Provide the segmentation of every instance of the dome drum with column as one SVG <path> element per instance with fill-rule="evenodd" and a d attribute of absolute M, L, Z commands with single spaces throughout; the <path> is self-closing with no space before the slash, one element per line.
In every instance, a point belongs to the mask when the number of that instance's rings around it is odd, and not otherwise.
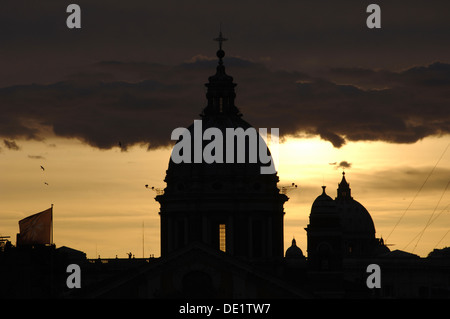
<path fill-rule="evenodd" d="M 161 255 L 164 256 L 195 241 L 219 248 L 227 253 L 238 257 L 272 259 L 282 258 L 284 254 L 283 244 L 284 238 L 283 232 L 284 204 L 288 199 L 277 187 L 279 179 L 276 173 L 270 174 L 261 174 L 261 167 L 266 165 L 258 159 L 250 162 L 250 141 L 245 143 L 245 160 L 242 164 L 236 160 L 232 162 L 218 162 L 206 163 L 203 159 L 199 164 L 194 161 L 194 140 L 196 131 L 194 123 L 187 128 L 190 133 L 191 161 L 177 163 L 170 159 L 165 179 L 167 185 L 163 194 L 154 198 L 160 203 L 161 229 Z M 209 77 L 206 96 L 207 104 L 201 115 L 201 135 L 209 128 L 219 129 L 224 138 L 222 151 L 224 156 L 233 150 L 227 149 L 226 132 L 228 128 L 246 130 L 253 127 L 244 120 L 234 103 L 235 97 L 233 78 L 227 75 L 222 60 L 225 55 L 221 44 L 225 40 L 220 33 L 219 39 L 218 64 L 215 75 Z M 258 135 L 257 154 L 264 152 L 270 155 L 267 145 L 261 142 L 262 138 Z M 211 141 L 202 139 L 201 152 Z M 237 146 L 235 142 L 234 157 L 237 153 Z M 177 143 L 183 142 L 181 138 Z"/>

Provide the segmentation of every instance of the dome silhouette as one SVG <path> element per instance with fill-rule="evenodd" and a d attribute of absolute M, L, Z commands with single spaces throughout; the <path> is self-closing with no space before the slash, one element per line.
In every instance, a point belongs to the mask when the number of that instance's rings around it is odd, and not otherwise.
<path fill-rule="evenodd" d="M 311 209 L 311 215 L 324 214 L 336 213 L 336 205 L 334 201 L 330 196 L 326 194 L 326 186 L 322 186 L 322 194 L 317 197 L 313 203 Z"/>
<path fill-rule="evenodd" d="M 352 197 L 350 186 L 345 177 L 345 172 L 343 172 L 342 180 L 338 185 L 337 196 L 334 200 L 325 193 L 325 186 L 322 186 L 323 190 L 322 194 L 316 198 L 311 207 L 310 224 L 307 229 L 312 234 L 329 234 L 333 234 L 335 242 L 340 241 L 338 245 L 344 256 L 368 256 L 381 251 L 379 242 L 375 237 L 375 227 L 371 216 L 366 208 Z M 319 247 L 320 241 L 318 241 L 316 246 Z M 328 242 L 331 239 L 327 238 Z"/>
<path fill-rule="evenodd" d="M 343 231 L 349 233 L 358 233 L 364 236 L 374 236 L 375 232 L 375 227 L 372 219 L 369 213 L 365 207 L 357 201 L 353 199 L 346 201 L 336 201 L 337 208 L 340 212 L 342 220 Z"/>
<path fill-rule="evenodd" d="M 234 89 L 236 85 L 233 81 L 233 77 L 226 74 L 222 59 L 226 53 L 222 50 L 222 42 L 226 40 L 220 32 L 219 38 L 215 39 L 220 45 L 220 49 L 216 52 L 219 59 L 215 74 L 208 78 L 206 98 L 208 103 L 200 115 L 202 121 L 196 121 L 187 128 L 190 140 L 190 154 L 185 156 L 190 160 L 179 163 L 175 163 L 171 157 L 166 177 L 167 186 L 164 193 L 180 191 L 201 192 L 204 197 L 205 193 L 214 192 L 219 189 L 242 193 L 264 192 L 268 196 L 278 196 L 279 190 L 276 185 L 279 180 L 275 172 L 271 174 L 261 174 L 261 167 L 269 167 L 273 161 L 271 154 L 264 140 L 256 129 L 243 119 L 241 114 L 234 102 L 236 95 Z M 203 140 L 204 132 L 209 129 L 219 130 L 222 141 L 216 141 L 216 136 Z M 246 140 L 242 140 L 235 136 L 231 136 L 227 139 L 227 130 L 242 133 Z M 207 148 L 215 160 L 206 164 L 203 154 Z M 175 144 L 172 154 L 180 143 L 185 143 L 183 135 Z M 214 143 L 221 144 L 221 147 L 214 147 Z M 261 160 L 261 153 L 264 157 L 264 161 Z M 201 163 L 197 160 L 201 157 Z"/>
<path fill-rule="evenodd" d="M 261 169 L 271 167 L 274 163 L 267 145 L 257 130 L 244 120 L 234 102 L 236 96 L 232 77 L 226 74 L 222 58 L 226 55 L 221 46 L 224 39 L 220 33 L 218 40 L 220 46 L 217 55 L 219 59 L 215 74 L 208 78 L 206 97 L 207 103 L 200 116 L 201 120 L 196 120 L 186 128 L 179 128 L 175 137 L 179 139 L 174 145 L 165 178 L 166 186 L 163 193 L 154 198 L 160 203 L 161 229 L 161 255 L 165 256 L 194 242 L 199 242 L 218 249 L 230 255 L 252 259 L 265 258 L 266 260 L 280 258 L 284 255 L 283 219 L 285 215 L 283 205 L 289 198 L 277 188 L 279 178 L 275 170 L 263 173 Z"/>
<path fill-rule="evenodd" d="M 305 258 L 301 249 L 296 245 L 296 242 L 295 237 L 292 241 L 292 245 L 286 250 L 285 257 L 288 258 Z"/>

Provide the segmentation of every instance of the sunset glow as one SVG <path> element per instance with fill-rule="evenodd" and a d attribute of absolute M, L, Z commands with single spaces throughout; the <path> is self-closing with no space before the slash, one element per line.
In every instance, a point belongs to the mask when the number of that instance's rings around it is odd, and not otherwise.
<path fill-rule="evenodd" d="M 165 188 L 164 177 L 170 155 L 170 148 L 150 151 L 141 146 L 134 146 L 124 153 L 117 147 L 110 150 L 99 150 L 84 145 L 80 141 L 49 137 L 43 141 L 18 141 L 19 150 L 4 150 L 1 154 L 0 169 L 4 172 L 1 181 L 2 235 L 14 237 L 18 230 L 18 220 L 54 205 L 54 242 L 59 246 L 68 246 L 86 252 L 89 258 L 101 257 L 105 258 L 124 257 L 130 251 L 137 257 L 147 256 L 160 254 L 159 205 L 154 199 L 156 193 L 144 185 Z M 344 169 L 354 198 L 366 207 L 374 220 L 377 236 L 383 237 L 395 249 L 405 249 L 424 257 L 435 248 L 441 248 L 450 245 L 450 236 L 445 235 L 450 227 L 449 194 L 445 191 L 450 169 L 450 152 L 444 152 L 450 140 L 443 138 L 428 138 L 414 144 L 389 144 L 381 142 L 362 143 L 349 143 L 338 150 L 329 143 L 318 138 L 289 139 L 279 145 L 279 188 L 295 183 L 298 188 L 288 192 L 289 201 L 285 205 L 285 248 L 289 247 L 294 236 L 299 247 L 306 253 L 306 228 L 312 203 L 321 192 L 321 185 L 327 185 L 327 194 L 334 198 L 343 169 L 337 165 L 344 160 L 352 165 Z M 433 212 L 436 220 L 427 228 L 417 245 L 417 236 L 422 231 Z M 420 192 L 418 191 L 441 156 L 440 161 Z"/>

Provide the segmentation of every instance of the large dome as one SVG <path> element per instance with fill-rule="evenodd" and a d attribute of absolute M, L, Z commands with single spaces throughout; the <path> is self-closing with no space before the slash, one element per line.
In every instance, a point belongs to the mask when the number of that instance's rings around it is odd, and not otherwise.
<path fill-rule="evenodd" d="M 220 45 L 218 53 L 219 62 L 215 75 L 209 77 L 206 96 L 207 104 L 200 115 L 202 119 L 196 120 L 186 128 L 176 128 L 172 133 L 172 139 L 177 141 L 173 148 L 165 178 L 166 188 L 154 198 L 160 203 L 161 229 L 161 255 L 163 256 L 190 243 L 201 242 L 235 256 L 253 259 L 264 258 L 281 258 L 284 254 L 283 244 L 284 240 L 283 232 L 284 204 L 288 199 L 286 195 L 281 193 L 277 186 L 279 180 L 267 145 L 257 130 L 244 120 L 234 103 L 235 97 L 233 78 L 227 75 L 222 60 L 225 54 Z M 220 34 L 218 39 L 219 45 L 225 40 Z"/>
<path fill-rule="evenodd" d="M 189 160 L 179 163 L 175 163 L 172 155 L 169 164 L 169 169 L 183 171 L 192 169 L 197 170 L 201 169 L 204 173 L 213 174 L 226 175 L 230 173 L 228 170 L 241 170 L 248 175 L 260 175 L 262 166 L 269 167 L 273 160 L 270 152 L 264 140 L 259 134 L 257 130 L 239 116 L 235 114 L 228 114 L 220 113 L 218 114 L 204 115 L 201 120 L 197 120 L 187 128 L 190 140 L 190 153 Z M 221 141 L 216 141 L 214 136 L 211 141 L 204 137 L 205 133 L 208 129 L 218 129 L 217 133 L 221 134 Z M 195 158 L 196 144 L 195 138 L 199 140 L 201 144 L 200 152 L 202 156 L 200 164 Z M 215 156 L 214 161 L 210 163 L 206 163 L 205 158 L 205 152 L 211 153 Z M 177 146 L 185 141 L 183 137 L 176 142 L 173 152 L 178 151 Z M 235 135 L 245 136 L 244 145 L 239 140 Z M 222 144 L 220 149 L 212 147 L 214 143 Z M 244 161 L 242 162 L 239 157 L 243 149 Z M 264 154 L 265 158 L 263 163 L 259 154 Z M 227 136 L 232 136 L 233 140 L 228 140 Z M 228 146 L 234 145 L 233 150 Z M 223 154 L 217 154 L 218 151 Z M 197 133 L 200 137 L 196 137 Z M 210 148 L 214 148 L 213 152 Z"/>
<path fill-rule="evenodd" d="M 164 193 L 179 192 L 198 192 L 203 194 L 220 192 L 225 196 L 227 188 L 231 193 L 263 193 L 279 196 L 277 185 L 279 179 L 275 171 L 271 174 L 261 174 L 261 168 L 268 168 L 273 161 L 269 150 L 265 142 L 251 125 L 235 114 L 213 114 L 204 116 L 202 120 L 188 127 L 190 134 L 190 161 L 175 163 L 171 155 L 165 180 L 167 185 Z M 223 137 L 222 147 L 210 153 L 216 155 L 218 151 L 223 153 L 217 158 L 222 158 L 222 162 L 216 161 L 207 164 L 203 156 L 200 163 L 195 162 L 195 132 L 195 125 L 199 126 L 201 122 L 201 136 L 210 128 L 218 129 Z M 242 129 L 242 131 L 253 129 L 257 140 L 246 137 L 243 149 L 235 137 L 234 149 L 229 149 L 226 129 Z M 203 140 L 200 151 L 202 155 L 215 141 Z M 259 156 L 254 157 L 255 149 L 257 155 L 262 154 L 271 159 L 266 163 L 262 162 Z M 239 152 L 244 153 L 245 162 L 239 162 L 238 157 Z M 231 151 L 234 155 L 232 161 L 226 161 Z M 183 138 L 176 143 L 183 143 Z M 256 146 L 251 144 L 256 142 Z"/>
<path fill-rule="evenodd" d="M 279 190 L 276 185 L 279 180 L 275 170 L 267 172 L 274 162 L 266 143 L 257 130 L 242 118 L 242 115 L 234 103 L 235 97 L 235 84 L 232 77 L 226 74 L 222 59 L 225 54 L 221 48 L 217 53 L 219 60 L 215 75 L 209 77 L 209 81 L 205 85 L 207 89 L 207 104 L 202 113 L 200 120 L 196 120 L 186 129 L 181 129 L 178 140 L 173 148 L 165 180 L 167 185 L 164 193 L 183 192 L 207 194 L 212 193 L 216 197 L 219 190 L 223 197 L 232 194 L 264 193 L 268 196 L 279 196 Z M 262 169 L 267 173 L 262 174 Z"/>
<path fill-rule="evenodd" d="M 366 236 L 374 236 L 375 232 L 375 227 L 372 219 L 369 213 L 365 207 L 357 201 L 353 199 L 347 200 L 337 200 L 336 205 L 341 215 L 342 221 L 343 231 L 345 232 L 359 234 Z"/>

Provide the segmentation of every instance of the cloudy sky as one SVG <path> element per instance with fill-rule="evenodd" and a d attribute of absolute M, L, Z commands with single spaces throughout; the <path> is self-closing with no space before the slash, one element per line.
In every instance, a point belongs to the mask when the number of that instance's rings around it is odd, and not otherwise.
<path fill-rule="evenodd" d="M 368 29 L 366 23 L 368 1 L 166 1 L 158 3 L 149 1 L 76 1 L 81 9 L 81 29 L 69 29 L 66 25 L 68 1 L 5 1 L 0 12 L 0 111 L 0 235 L 15 237 L 20 219 L 54 205 L 54 240 L 57 246 L 69 246 L 86 252 L 89 257 L 125 257 L 129 250 L 138 257 L 159 254 L 159 208 L 146 184 L 162 188 L 171 148 L 170 134 L 175 127 L 188 127 L 206 105 L 204 82 L 215 72 L 217 43 L 211 40 L 218 36 L 219 24 L 228 41 L 224 43 L 226 69 L 238 85 L 236 105 L 254 127 L 279 128 L 283 138 L 279 160 L 280 186 L 296 183 L 300 188 L 289 193 L 290 199 L 285 206 L 285 249 L 294 235 L 298 244 L 306 253 L 306 226 L 311 205 L 325 183 L 329 195 L 334 197 L 344 168 L 354 197 L 368 209 L 374 219 L 377 235 L 387 239 L 391 249 L 403 249 L 424 256 L 434 249 L 450 245 L 450 185 L 450 94 L 450 26 L 448 1 L 376 1 L 381 8 L 381 29 Z"/>

